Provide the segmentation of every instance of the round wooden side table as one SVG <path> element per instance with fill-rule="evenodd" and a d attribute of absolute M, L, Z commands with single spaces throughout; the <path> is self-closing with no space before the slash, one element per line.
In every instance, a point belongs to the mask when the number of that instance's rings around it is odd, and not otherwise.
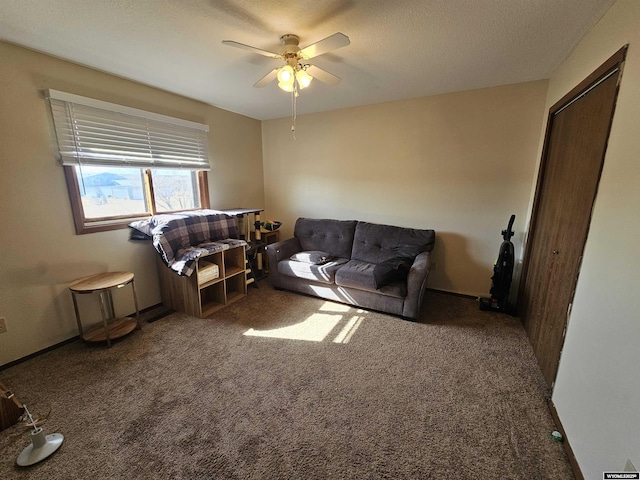
<path fill-rule="evenodd" d="M 97 274 L 77 280 L 70 284 L 69 288 L 72 294 L 73 301 L 79 333 L 82 339 L 88 342 L 106 342 L 110 348 L 111 341 L 131 333 L 135 329 L 140 329 L 139 311 L 134 282 L 134 274 L 130 272 L 106 272 Z M 98 294 L 100 298 L 100 304 L 103 321 L 102 325 L 98 324 L 84 332 L 82 326 L 76 296 L 78 294 Z M 127 317 L 115 318 L 115 313 L 111 291 L 123 287 L 131 283 L 136 313 L 136 318 Z"/>

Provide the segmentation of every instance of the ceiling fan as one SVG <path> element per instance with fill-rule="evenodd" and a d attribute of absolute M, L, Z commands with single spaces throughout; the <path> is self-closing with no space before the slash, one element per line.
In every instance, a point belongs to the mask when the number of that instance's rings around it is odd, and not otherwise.
<path fill-rule="evenodd" d="M 299 48 L 299 36 L 292 34 L 285 34 L 280 37 L 280 41 L 283 47 L 281 53 L 271 52 L 230 40 L 223 40 L 223 44 L 251 51 L 264 56 L 285 61 L 285 65 L 275 68 L 255 83 L 254 87 L 264 87 L 272 81 L 277 78 L 279 87 L 284 91 L 297 93 L 298 89 L 305 89 L 314 78 L 330 85 L 335 85 L 340 82 L 340 78 L 316 66 L 306 63 L 311 59 L 345 46 L 350 44 L 349 38 L 345 35 L 338 32 L 304 48 Z"/>

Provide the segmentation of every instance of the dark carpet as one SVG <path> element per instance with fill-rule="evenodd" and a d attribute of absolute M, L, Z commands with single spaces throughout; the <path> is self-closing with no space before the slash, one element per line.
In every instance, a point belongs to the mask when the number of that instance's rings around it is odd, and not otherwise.
<path fill-rule="evenodd" d="M 257 290 L 250 287 L 248 296 L 214 314 L 211 319 L 199 319 L 176 313 L 143 325 L 142 329 L 116 342 L 111 348 L 77 341 L 0 372 L 0 378 L 23 402 L 52 412 L 44 427 L 46 433 L 60 432 L 66 437 L 62 446 L 52 457 L 30 468 L 17 467 L 14 460 L 29 442 L 29 430 L 20 423 L 0 433 L 0 478 L 109 479 L 573 479 L 562 445 L 551 438 L 554 426 L 546 403 L 548 392 L 519 319 L 497 313 L 480 311 L 475 300 L 428 291 L 419 323 L 273 289 L 264 281 Z"/>

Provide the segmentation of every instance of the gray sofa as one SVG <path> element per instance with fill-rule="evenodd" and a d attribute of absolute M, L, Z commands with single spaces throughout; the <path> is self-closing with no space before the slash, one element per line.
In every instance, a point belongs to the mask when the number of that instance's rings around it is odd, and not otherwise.
<path fill-rule="evenodd" d="M 294 237 L 267 246 L 270 281 L 275 288 L 290 290 L 416 320 L 418 316 L 426 287 L 430 266 L 429 257 L 435 241 L 435 231 L 414 229 L 356 221 L 298 218 L 294 228 Z"/>

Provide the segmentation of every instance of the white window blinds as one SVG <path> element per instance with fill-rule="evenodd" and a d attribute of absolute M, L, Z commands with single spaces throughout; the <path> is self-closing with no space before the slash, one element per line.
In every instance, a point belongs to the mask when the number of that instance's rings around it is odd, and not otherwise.
<path fill-rule="evenodd" d="M 175 168 L 197 170 L 210 170 L 208 151 L 207 133 L 209 129 L 207 125 L 197 123 L 53 90 L 47 90 L 47 97 L 50 102 L 59 150 L 63 165 L 91 165 L 154 168 Z"/>

